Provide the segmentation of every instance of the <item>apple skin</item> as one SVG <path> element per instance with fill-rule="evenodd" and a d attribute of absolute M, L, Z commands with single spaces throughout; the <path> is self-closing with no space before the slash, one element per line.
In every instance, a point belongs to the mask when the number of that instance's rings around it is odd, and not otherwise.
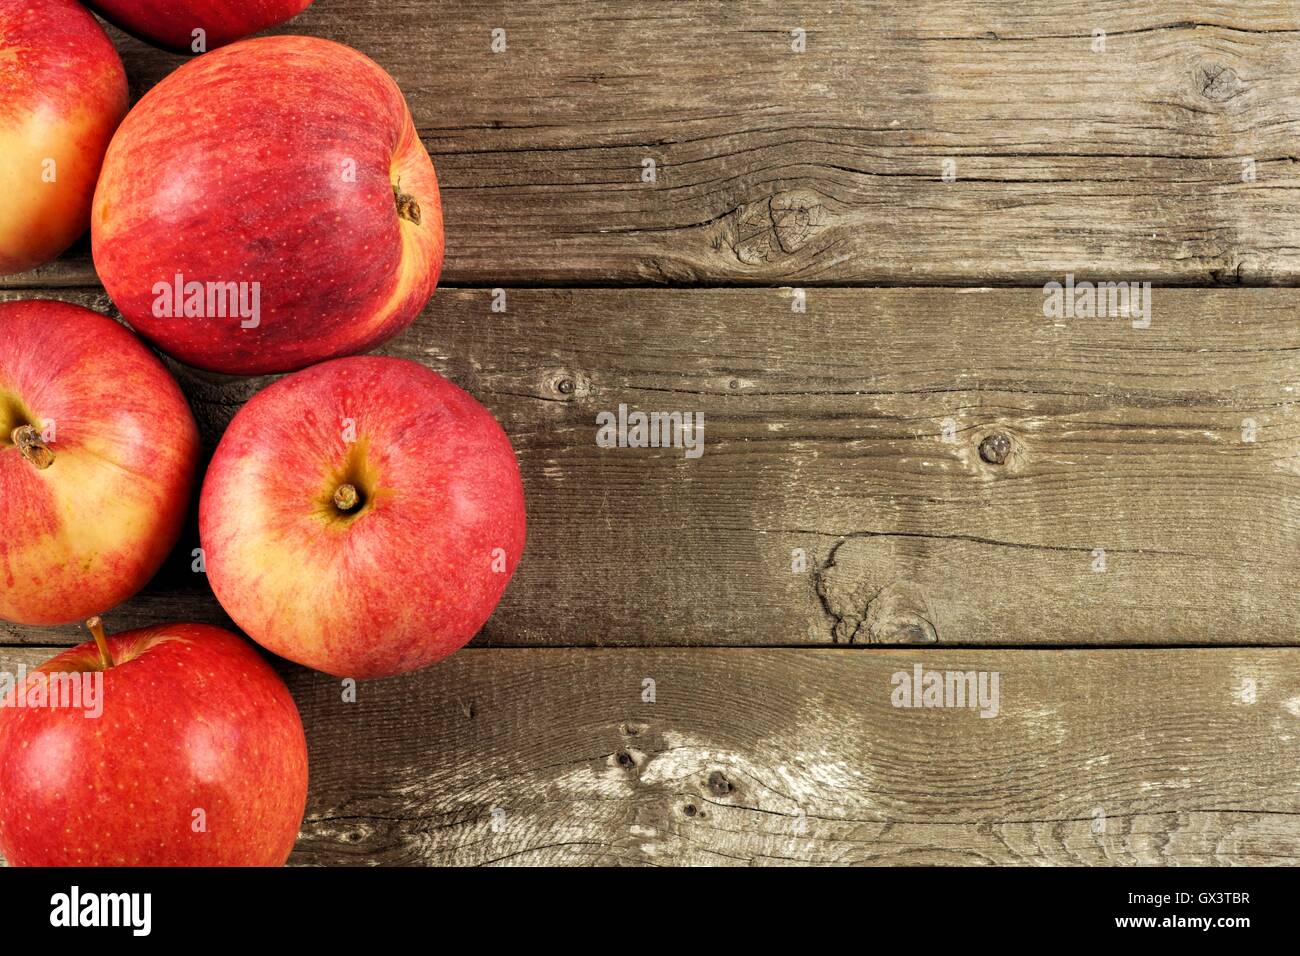
<path fill-rule="evenodd" d="M 210 370 L 244 375 L 290 371 L 326 359 L 365 351 L 403 330 L 416 316 L 434 291 L 443 260 L 442 210 L 435 173 L 398 86 L 376 63 L 349 47 L 315 38 L 285 36 L 247 39 L 189 61 L 147 93 L 126 117 L 108 151 L 91 213 L 94 263 L 108 293 L 132 327 L 179 361 Z M 159 292 L 179 274 L 186 283 L 242 282 L 248 295 L 259 289 L 260 315 L 254 320 L 156 316 Z"/>
<path fill-rule="evenodd" d="M 438 374 L 408 360 L 367 356 L 331 361 L 281 379 L 252 398 L 235 416 L 213 456 L 200 497 L 200 532 L 210 584 L 223 607 L 249 636 L 278 655 L 336 676 L 360 678 L 391 676 L 429 665 L 468 643 L 491 615 L 520 559 L 526 536 L 522 481 L 510 441 L 487 408 Z M 361 499 L 351 511 L 341 512 L 332 500 L 343 483 L 355 487 Z"/>
<path fill-rule="evenodd" d="M 123 65 L 114 47 L 95 18 L 73 0 L 0 0 L 0 197 L 0 276 L 22 272 L 54 259 L 89 227 L 91 201 L 103 158 L 113 133 L 128 109 L 128 87 Z M 51 168 L 54 181 L 45 181 Z"/>
<path fill-rule="evenodd" d="M 115 664 L 103 671 L 102 714 L 95 718 L 76 708 L 0 707 L 0 850 L 12 866 L 278 866 L 284 864 L 296 840 L 305 807 L 308 778 L 306 742 L 297 707 L 282 680 L 246 640 L 215 626 L 181 623 L 126 632 L 106 639 Z M 96 643 L 89 642 L 49 660 L 38 671 L 69 673 L 102 669 Z M 195 809 L 203 809 L 203 829 L 195 833 Z"/>
<path fill-rule="evenodd" d="M 313 0 L 87 0 L 87 4 L 120 28 L 155 45 L 180 52 L 204 52 L 193 48 L 195 28 L 205 30 L 205 48 L 211 50 L 292 18 L 310 5 Z"/>
<path fill-rule="evenodd" d="M 103 612 L 135 594 L 157 570 L 179 537 L 193 488 L 199 450 L 197 427 L 183 394 L 161 362 L 122 325 L 88 309 L 54 300 L 0 302 L 0 618 L 24 624 L 62 624 Z M 40 469 L 13 440 L 14 429 L 27 425 L 43 433 L 51 429 L 52 464 Z"/>

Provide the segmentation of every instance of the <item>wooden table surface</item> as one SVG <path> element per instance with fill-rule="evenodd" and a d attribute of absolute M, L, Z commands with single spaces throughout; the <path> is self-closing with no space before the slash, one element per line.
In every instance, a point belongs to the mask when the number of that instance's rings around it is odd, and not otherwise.
<path fill-rule="evenodd" d="M 363 684 L 347 704 L 338 680 L 283 664 L 310 738 L 311 798 L 293 863 L 912 864 L 1300 864 L 1300 158 L 1300 9 L 1290 2 L 978 3 L 468 2 L 464 0 L 319 0 L 283 31 L 341 39 L 377 59 L 401 84 L 441 178 L 449 244 L 442 286 L 414 327 L 380 351 L 419 360 L 467 388 L 501 418 L 519 453 L 529 508 L 529 547 L 501 606 L 470 648 L 421 673 Z M 194 522 L 151 587 L 106 618 L 111 630 L 181 619 L 230 624 L 191 563 Z M 1000 675 L 1000 713 L 891 706 L 892 675 L 918 666 Z M 705 452 L 598 447 L 595 415 L 619 407 L 705 414 Z M 1048 318 L 1043 285 L 1067 276 L 1153 283 L 1149 329 L 1121 317 Z M 0 298 L 59 297 L 113 314 L 83 242 L 54 264 L 0 281 Z M 191 400 L 209 452 L 239 405 L 266 383 L 172 366 Z M 85 636 L 75 628 L 0 627 L 0 668 L 36 663 Z M 114 32 L 136 97 L 184 60 Z"/>

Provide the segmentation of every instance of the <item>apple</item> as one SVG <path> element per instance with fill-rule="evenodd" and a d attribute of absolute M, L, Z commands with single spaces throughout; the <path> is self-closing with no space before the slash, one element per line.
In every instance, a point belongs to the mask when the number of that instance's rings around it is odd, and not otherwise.
<path fill-rule="evenodd" d="M 200 53 L 229 43 L 292 18 L 310 5 L 313 0 L 88 0 L 88 4 L 108 20 L 130 33 L 156 45 L 173 50 Z"/>
<path fill-rule="evenodd" d="M 277 36 L 240 41 L 186 63 L 147 93 L 127 116 L 108 150 L 91 213 L 94 263 L 109 294 L 129 324 L 170 356 L 204 369 L 241 374 L 280 372 L 367 350 L 404 329 L 424 306 L 435 287 L 443 259 L 442 212 L 435 173 L 398 86 L 376 63 L 349 47 L 311 37 Z"/>
<path fill-rule="evenodd" d="M 0 303 L 0 618 L 24 624 L 63 624 L 99 614 L 132 596 L 155 573 L 178 538 L 193 486 L 199 448 L 196 424 L 179 387 L 157 357 L 120 324 L 87 309 L 61 302 L 38 300 Z"/>
<path fill-rule="evenodd" d="M 0 4 L 0 197 L 0 275 L 22 272 L 53 259 L 88 229 L 91 202 L 104 153 L 128 106 L 128 87 L 123 65 L 113 45 L 93 16 L 72 0 L 3 0 Z"/>
<path fill-rule="evenodd" d="M 285 684 L 249 643 L 228 631 L 208 625 L 182 623 L 146 628 L 106 637 L 97 617 L 88 622 L 96 639 L 58 655 L 15 684 L 0 708 L 0 851 L 12 865 L 61 866 L 282 866 L 292 849 L 304 814 L 308 779 L 306 742 L 298 710 Z"/>
<path fill-rule="evenodd" d="M 475 399 L 433 371 L 408 360 L 367 356 L 334 360 L 285 377 L 258 393 L 236 414 L 213 456 L 200 496 L 200 535 L 210 584 L 222 606 L 246 634 L 276 654 L 339 677 L 368 678 L 404 673 L 437 661 L 467 643 L 491 615 L 519 561 L 525 542 L 525 509 L 521 478 L 512 446 L 495 418 Z"/>

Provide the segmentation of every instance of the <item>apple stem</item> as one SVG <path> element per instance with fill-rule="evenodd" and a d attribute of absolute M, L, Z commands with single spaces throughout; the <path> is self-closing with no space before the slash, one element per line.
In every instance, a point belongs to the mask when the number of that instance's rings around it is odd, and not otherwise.
<path fill-rule="evenodd" d="M 102 621 L 98 615 L 87 620 L 86 625 L 94 637 L 100 656 L 101 664 L 105 669 L 113 667 L 115 663 L 108 645 Z"/>
<path fill-rule="evenodd" d="M 421 223 L 421 212 L 419 204 L 415 197 L 402 191 L 398 185 L 394 185 L 393 190 L 398 214 L 400 219 L 405 219 L 417 225 Z"/>
<path fill-rule="evenodd" d="M 53 464 L 54 454 L 43 439 L 39 431 L 33 426 L 29 424 L 20 426 L 14 429 L 11 435 L 11 440 L 25 458 L 38 469 L 43 470 Z"/>
<path fill-rule="evenodd" d="M 349 511 L 356 506 L 359 500 L 359 496 L 355 487 L 351 484 L 346 483 L 339 486 L 333 496 L 333 502 L 338 509 L 345 512 Z"/>

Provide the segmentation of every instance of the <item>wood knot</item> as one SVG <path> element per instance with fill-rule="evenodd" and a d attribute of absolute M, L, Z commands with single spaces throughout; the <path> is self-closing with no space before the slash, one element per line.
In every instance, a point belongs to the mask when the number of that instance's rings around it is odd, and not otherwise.
<path fill-rule="evenodd" d="M 1005 463 L 1012 450 L 1012 442 L 1008 435 L 1001 433 L 995 433 L 984 437 L 979 446 L 979 454 L 982 460 L 990 464 L 1000 465 Z"/>
<path fill-rule="evenodd" d="M 615 762 L 622 768 L 626 770 L 634 769 L 637 765 L 635 757 L 626 749 L 620 749 L 615 755 Z"/>
<path fill-rule="evenodd" d="M 1201 96 L 1213 102 L 1219 103 L 1227 101 L 1242 91 L 1243 85 L 1235 71 L 1225 65 L 1216 63 L 1209 63 L 1198 66 L 1195 75 L 1197 88 Z"/>
<path fill-rule="evenodd" d="M 775 194 L 767 199 L 741 204 L 731 214 L 729 243 L 739 261 L 750 265 L 779 261 L 799 251 L 830 221 L 821 197 L 808 190 L 793 190 Z"/>
<path fill-rule="evenodd" d="M 814 574 L 815 589 L 824 609 L 833 618 L 832 639 L 837 643 L 910 644 L 930 644 L 939 642 L 936 618 L 920 585 L 914 582 L 924 566 L 927 543 L 924 539 L 901 538 L 866 534 L 848 537 L 833 548 L 826 564 Z"/>
<path fill-rule="evenodd" d="M 542 370 L 539 380 L 539 386 L 547 396 L 562 402 L 574 402 L 589 391 L 589 384 L 581 373 L 571 368 L 561 366 Z"/>
<path fill-rule="evenodd" d="M 923 592 L 918 586 L 905 582 L 895 582 L 883 588 L 868 604 L 860 627 L 869 643 L 891 645 L 933 644 L 939 642 Z"/>

